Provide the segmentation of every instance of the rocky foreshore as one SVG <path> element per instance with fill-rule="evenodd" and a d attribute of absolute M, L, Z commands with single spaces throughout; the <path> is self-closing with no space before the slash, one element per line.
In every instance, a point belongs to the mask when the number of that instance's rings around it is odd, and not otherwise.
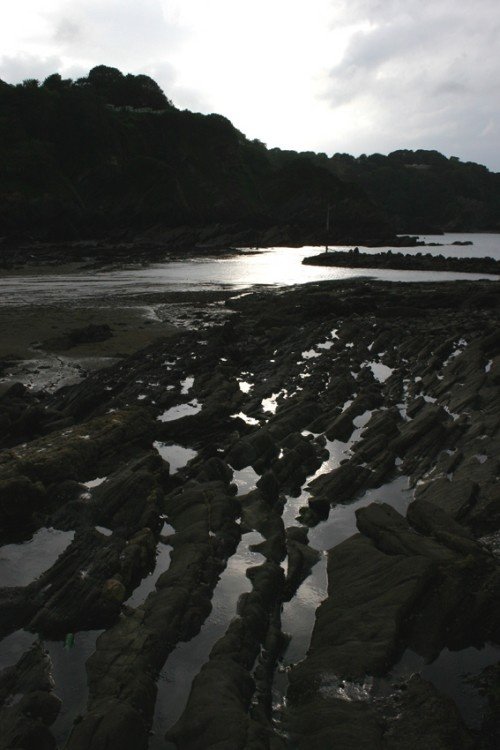
<path fill-rule="evenodd" d="M 393 252 L 389 250 L 379 253 L 362 253 L 357 247 L 347 251 L 340 251 L 330 250 L 317 255 L 305 258 L 302 262 L 307 265 L 334 266 L 353 268 L 389 269 L 415 271 L 452 272 L 500 275 L 500 261 L 487 257 L 447 257 L 440 254 L 423 253 L 409 254 Z"/>
<path fill-rule="evenodd" d="M 500 291 L 494 282 L 395 284 L 362 280 L 318 283 L 233 297 L 224 302 L 233 315 L 204 331 L 179 331 L 81 382 L 52 393 L 34 393 L 17 383 L 0 397 L 0 504 L 2 559 L 7 560 L 45 532 L 68 534 L 67 546 L 51 561 L 50 553 L 33 578 L 0 589 L 0 748 L 88 750 L 166 748 L 185 750 L 279 750 L 286 748 L 357 750 L 494 750 L 500 743 L 500 494 L 498 481 L 500 446 Z M 49 657 L 50 643 L 66 643 L 68 661 L 85 633 L 100 633 L 86 665 L 86 677 L 73 673 L 78 699 L 65 705 L 65 689 Z M 163 676 L 184 645 L 201 655 L 179 711 L 170 708 L 182 688 Z M 306 601 L 313 624 L 308 651 L 288 657 L 300 632 L 291 632 L 286 608 Z M 234 609 L 219 601 L 229 571 L 239 599 Z M 304 593 L 311 579 L 320 587 L 316 603 Z M 445 679 L 436 679 L 431 667 L 443 658 Z M 452 666 L 467 655 L 470 675 Z M 8 650 L 9 641 L 27 643 L 15 656 Z M 328 586 L 321 590 L 319 570 L 327 568 Z M 62 714 L 72 731 L 60 729 Z"/>

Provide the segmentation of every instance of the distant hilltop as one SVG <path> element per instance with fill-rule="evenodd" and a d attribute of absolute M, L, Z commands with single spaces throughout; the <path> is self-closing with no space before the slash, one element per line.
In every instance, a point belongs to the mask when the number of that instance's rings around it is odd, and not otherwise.
<path fill-rule="evenodd" d="M 138 238 L 182 244 L 237 242 L 241 244 L 316 244 L 352 241 L 358 245 L 364 237 L 382 242 L 398 233 L 454 231 L 500 231 L 500 174 L 490 173 L 486 167 L 429 151 L 396 151 L 386 156 L 378 154 L 356 157 L 268 149 L 259 140 L 249 140 L 220 114 L 203 115 L 177 109 L 154 80 L 145 75 L 129 75 L 101 64 L 76 81 L 52 74 L 42 82 L 30 79 L 13 86 L 0 81 L 0 236 L 12 241 L 29 239 L 53 241 L 103 237 Z M 325 220 L 328 208 L 330 219 L 328 232 Z"/>

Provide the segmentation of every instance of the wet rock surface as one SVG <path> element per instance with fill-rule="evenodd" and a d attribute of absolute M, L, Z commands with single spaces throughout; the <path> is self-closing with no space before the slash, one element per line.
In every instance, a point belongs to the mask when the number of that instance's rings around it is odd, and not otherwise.
<path fill-rule="evenodd" d="M 0 740 L 2 747 L 51 750 L 57 747 L 49 728 L 53 724 L 59 713 L 61 702 L 54 693 L 50 672 L 50 661 L 47 654 L 39 643 L 35 643 L 20 659 L 15 665 L 0 672 Z"/>
<path fill-rule="evenodd" d="M 40 747 L 78 750 L 168 748 L 192 749 L 373 748 L 493 748 L 498 734 L 497 668 L 500 621 L 500 493 L 498 489 L 500 442 L 500 293 L 492 283 L 388 284 L 359 280 L 262 291 L 229 299 L 230 319 L 205 331 L 183 331 L 54 394 L 34 393 L 17 385 L 0 397 L 0 511 L 3 555 L 7 561 L 44 528 L 73 533 L 56 561 L 42 557 L 33 580 L 0 589 L 0 727 L 0 747 L 29 747 L 36 730 Z M 443 653 L 488 648 L 492 661 L 475 682 L 480 715 L 473 726 L 450 695 L 430 679 L 401 672 L 407 652 L 431 665 Z M 63 742 L 50 731 L 60 705 L 43 642 L 78 643 L 78 633 L 101 631 L 78 688 L 87 700 Z M 183 643 L 202 654 L 183 698 L 176 683 L 160 683 Z M 308 616 L 296 623 L 297 633 L 312 628 L 308 652 L 293 651 L 295 634 L 284 627 L 286 607 L 303 603 Z M 7 645 L 28 633 L 36 645 L 10 660 Z M 158 714 L 169 693 L 182 705 L 159 723 Z M 322 589 L 318 570 L 326 564 L 328 586 Z M 224 606 L 224 588 L 230 586 L 232 601 Z M 150 580 L 143 596 L 133 597 Z"/>

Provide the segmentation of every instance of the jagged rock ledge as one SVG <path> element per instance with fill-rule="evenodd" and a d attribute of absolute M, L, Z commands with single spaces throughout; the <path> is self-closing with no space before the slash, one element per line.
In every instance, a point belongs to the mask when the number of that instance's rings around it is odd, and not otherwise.
<path fill-rule="evenodd" d="M 347 750 L 491 749 L 499 745 L 498 669 L 494 663 L 477 678 L 490 705 L 474 729 L 466 725 L 452 699 L 423 676 L 391 683 L 391 672 L 407 649 L 429 662 L 446 649 L 451 653 L 500 643 L 500 493 L 498 487 L 500 440 L 500 289 L 493 283 L 386 284 L 360 280 L 309 284 L 285 290 L 264 290 L 226 301 L 235 313 L 222 325 L 209 330 L 180 332 L 79 383 L 52 394 L 33 394 L 16 385 L 0 397 L 0 508 L 4 543 L 13 543 L 44 527 L 74 531 L 74 539 L 54 563 L 28 584 L 0 588 L 0 637 L 21 629 L 48 639 L 104 628 L 87 663 L 88 701 L 65 744 L 66 750 L 147 749 L 151 729 L 183 750 L 230 750 L 338 747 Z M 180 643 L 197 639 L 214 605 L 219 580 L 248 532 L 258 533 L 259 564 L 246 567 L 247 585 L 193 679 L 181 713 L 160 731 L 154 722 L 155 703 L 162 700 L 160 672 Z M 44 748 L 56 748 L 52 725 L 59 709 L 58 690 L 45 675 L 51 670 L 39 645 L 0 675 L 0 747 L 38 747 L 24 740 L 43 727 Z M 288 637 L 282 611 L 321 560 L 327 561 L 328 587 L 317 610 L 309 651 L 289 669 L 289 686 L 280 727 L 273 719 L 273 674 Z M 167 542 L 171 548 L 169 568 L 160 569 L 142 598 L 130 604 L 129 597 L 157 564 L 156 552 Z M 339 540 L 336 511 L 360 500 L 351 529 Z M 177 470 L 157 450 L 183 445 L 194 458 Z M 395 481 L 409 481 L 408 505 L 391 507 L 390 486 Z M 390 682 L 389 695 L 377 695 L 376 680 Z M 324 544 L 314 541 L 330 513 Z M 245 470 L 255 477 L 252 485 L 238 485 Z M 382 502 L 373 503 L 365 494 L 375 487 Z"/>
<path fill-rule="evenodd" d="M 352 268 L 383 269 L 429 271 L 456 272 L 500 275 L 500 261 L 489 257 L 483 258 L 466 257 L 462 258 L 448 257 L 441 255 L 425 254 L 419 253 L 415 254 L 395 253 L 390 250 L 379 253 L 361 253 L 357 247 L 348 251 L 334 251 L 324 252 L 318 255 L 306 258 L 301 262 L 307 265 L 330 266 L 338 266 Z"/>

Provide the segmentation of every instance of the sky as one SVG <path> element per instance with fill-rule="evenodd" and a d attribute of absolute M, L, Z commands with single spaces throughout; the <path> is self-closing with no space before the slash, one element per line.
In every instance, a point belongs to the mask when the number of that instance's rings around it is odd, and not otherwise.
<path fill-rule="evenodd" d="M 145 73 L 154 78 L 177 107 L 205 113 L 216 112 L 227 116 L 248 138 L 257 138 L 269 146 L 328 153 L 386 153 L 399 148 L 425 148 L 484 164 L 494 171 L 500 170 L 500 0 L 357 0 L 84 0 L 18 0 L 0 5 L 0 78 L 12 84 L 27 78 L 43 79 L 54 71 L 73 79 L 87 74 L 94 65 L 104 64 L 119 68 L 123 73 Z"/>

